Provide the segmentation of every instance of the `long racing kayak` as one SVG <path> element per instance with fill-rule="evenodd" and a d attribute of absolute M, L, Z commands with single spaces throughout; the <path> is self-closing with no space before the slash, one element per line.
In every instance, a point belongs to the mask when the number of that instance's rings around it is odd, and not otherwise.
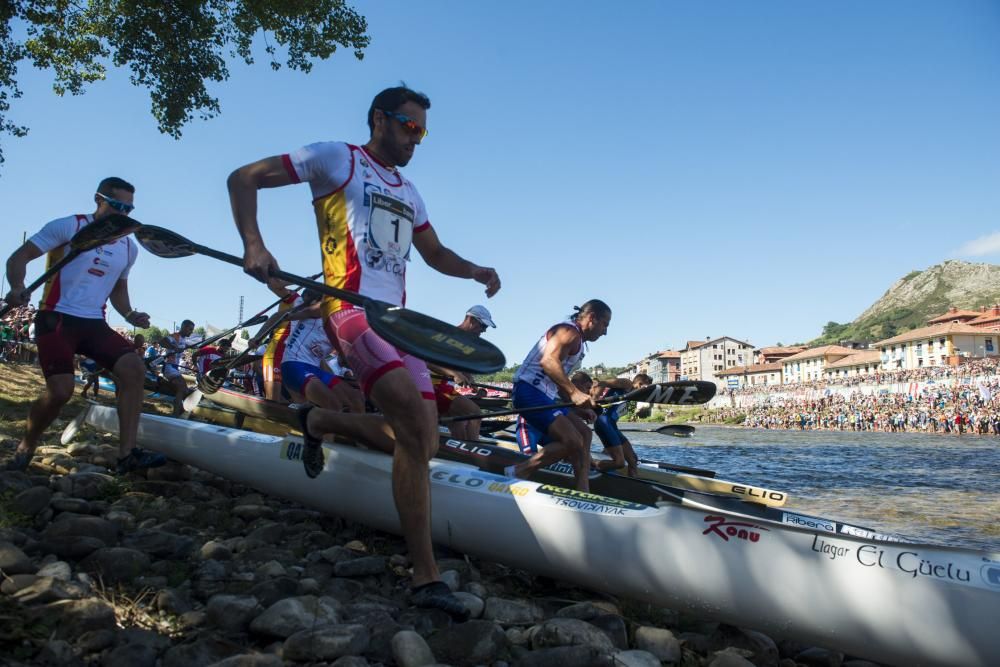
<path fill-rule="evenodd" d="M 682 610 L 877 661 L 903 665 L 993 665 L 1000 652 L 1000 554 L 828 532 L 825 527 L 800 527 L 694 503 L 647 505 L 491 474 L 462 463 L 430 461 L 433 540 L 454 549 L 587 587 Z M 391 491 L 391 457 L 347 445 L 324 445 L 325 470 L 317 479 L 308 479 L 301 464 L 301 439 L 280 437 L 144 414 L 139 427 L 139 444 L 239 483 L 398 535 L 400 529 Z M 81 417 L 92 426 L 112 433 L 119 429 L 115 409 L 92 404 Z"/>

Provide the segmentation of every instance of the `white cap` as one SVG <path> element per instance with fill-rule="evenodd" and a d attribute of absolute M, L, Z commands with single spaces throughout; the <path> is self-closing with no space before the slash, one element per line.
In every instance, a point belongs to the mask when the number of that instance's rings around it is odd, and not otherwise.
<path fill-rule="evenodd" d="M 497 328 L 491 317 L 491 315 L 488 309 L 481 305 L 475 305 L 468 310 L 466 314 L 481 322 L 481 323 L 490 327 Z"/>

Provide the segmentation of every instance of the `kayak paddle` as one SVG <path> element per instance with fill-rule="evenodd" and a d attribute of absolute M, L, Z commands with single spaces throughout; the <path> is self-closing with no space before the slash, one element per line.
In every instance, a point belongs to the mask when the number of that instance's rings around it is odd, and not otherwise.
<path fill-rule="evenodd" d="M 368 323 L 374 331 L 389 343 L 426 361 L 445 367 L 472 373 L 491 373 L 502 369 L 505 364 L 504 355 L 496 346 L 455 326 L 411 310 L 303 278 L 284 271 L 272 271 L 273 276 L 364 308 Z M 153 226 L 143 226 L 136 234 L 137 239 L 150 252 L 163 258 L 176 258 L 199 254 L 241 267 L 244 263 L 241 258 L 197 244 L 170 230 Z"/>
<path fill-rule="evenodd" d="M 712 399 L 716 392 L 716 384 L 705 381 L 676 381 L 649 385 L 634 390 L 624 395 L 594 401 L 598 405 L 609 405 L 631 401 L 661 404 L 681 405 L 702 404 Z M 566 407 L 575 407 L 571 401 L 527 408 L 482 413 L 482 414 L 441 418 L 439 423 L 447 423 L 472 419 L 488 419 L 500 416 Z"/>

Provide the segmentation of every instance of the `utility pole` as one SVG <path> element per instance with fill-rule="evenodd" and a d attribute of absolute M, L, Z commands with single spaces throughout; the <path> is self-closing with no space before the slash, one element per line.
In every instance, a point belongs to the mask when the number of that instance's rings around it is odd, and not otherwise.
<path fill-rule="evenodd" d="M 240 295 L 239 312 L 238 322 L 243 322 L 244 306 L 244 296 Z"/>

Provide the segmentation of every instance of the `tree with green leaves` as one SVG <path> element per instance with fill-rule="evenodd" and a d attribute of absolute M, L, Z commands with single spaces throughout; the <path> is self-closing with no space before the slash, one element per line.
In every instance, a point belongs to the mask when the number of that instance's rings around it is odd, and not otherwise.
<path fill-rule="evenodd" d="M 129 68 L 131 82 L 150 91 L 152 113 L 161 132 L 179 139 L 183 126 L 195 116 L 208 120 L 221 112 L 218 99 L 208 93 L 205 83 L 228 80 L 227 57 L 253 64 L 253 40 L 260 34 L 271 69 L 289 68 L 309 73 L 315 61 L 329 58 L 340 46 L 351 49 L 359 60 L 370 41 L 366 20 L 342 0 L 286 0 L 280 3 L 257 0 L 187 0 L 171 2 L 137 2 L 129 0 L 0 0 L 0 135 L 24 136 L 29 129 L 7 118 L 12 101 L 22 96 L 17 84 L 18 66 L 26 60 L 33 67 L 54 71 L 54 93 L 80 95 L 88 84 L 105 78 L 108 66 Z M 4 160 L 0 146 L 0 164 Z"/>

